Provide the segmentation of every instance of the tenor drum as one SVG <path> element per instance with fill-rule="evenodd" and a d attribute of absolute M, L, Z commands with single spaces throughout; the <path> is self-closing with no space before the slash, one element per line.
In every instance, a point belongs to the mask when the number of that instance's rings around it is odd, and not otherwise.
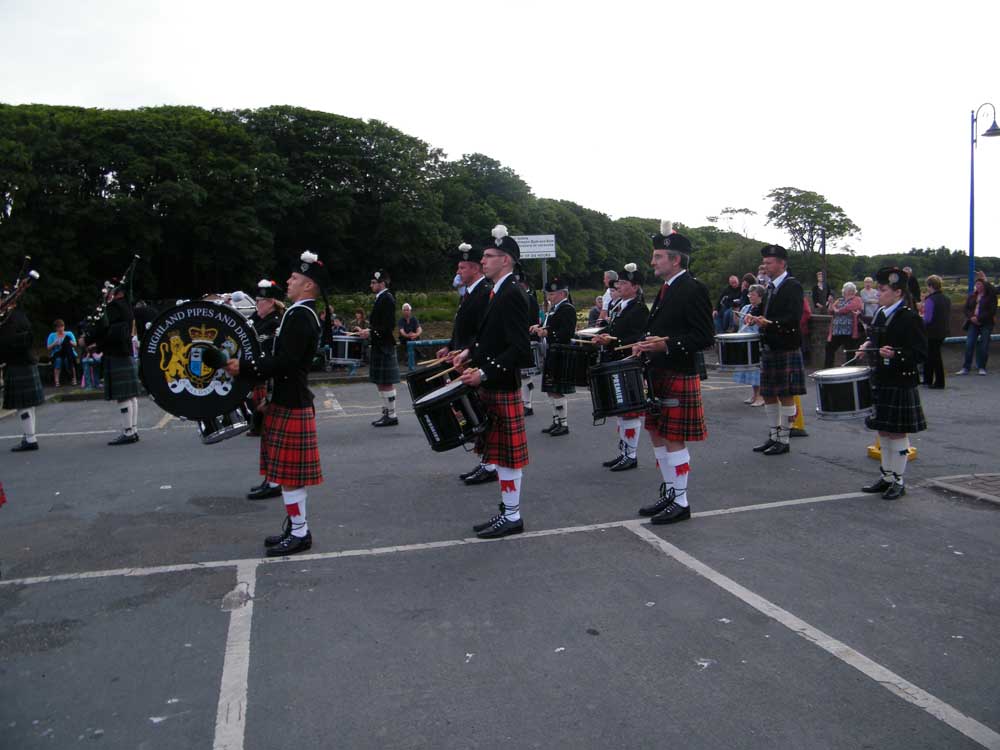
<path fill-rule="evenodd" d="M 443 452 L 473 441 L 488 428 L 488 418 L 474 389 L 459 380 L 455 380 L 423 396 L 414 403 L 414 412 L 432 449 L 437 452 Z"/>
<path fill-rule="evenodd" d="M 437 389 L 447 382 L 442 378 L 429 379 L 440 373 L 451 368 L 451 364 L 447 361 L 436 364 L 419 367 L 405 376 L 412 403 L 416 403 L 420 398 Z"/>
<path fill-rule="evenodd" d="M 835 367 L 817 371 L 810 376 L 816 380 L 818 394 L 816 411 L 818 418 L 828 420 L 844 420 L 864 417 L 873 413 L 871 378 L 871 369 L 866 366 Z"/>
<path fill-rule="evenodd" d="M 561 387 L 574 386 L 585 388 L 589 386 L 588 374 L 590 367 L 597 364 L 598 352 L 592 347 L 588 347 L 559 344 L 553 344 L 548 347 L 548 351 L 546 355 L 542 388 L 543 392 L 547 392 L 549 386 Z"/>
<path fill-rule="evenodd" d="M 718 359 L 718 372 L 740 372 L 756 370 L 760 368 L 760 334 L 755 332 L 717 334 L 715 338 Z"/>
<path fill-rule="evenodd" d="M 589 372 L 594 421 L 611 416 L 644 411 L 647 403 L 643 364 L 639 361 L 631 358 L 596 365 L 590 368 Z"/>
<path fill-rule="evenodd" d="M 331 355 L 329 361 L 330 364 L 339 365 L 360 365 L 363 358 L 363 340 L 357 337 L 347 336 L 331 336 Z"/>
<path fill-rule="evenodd" d="M 541 351 L 541 343 L 537 341 L 531 341 L 531 351 L 533 364 L 529 367 L 520 369 L 522 378 L 530 378 L 542 373 L 543 359 Z"/>
<path fill-rule="evenodd" d="M 198 420 L 198 427 L 202 442 L 207 445 L 214 444 L 246 432 L 249 428 L 252 421 L 252 414 L 245 404 L 240 404 L 237 408 L 228 413 L 206 419 Z"/>

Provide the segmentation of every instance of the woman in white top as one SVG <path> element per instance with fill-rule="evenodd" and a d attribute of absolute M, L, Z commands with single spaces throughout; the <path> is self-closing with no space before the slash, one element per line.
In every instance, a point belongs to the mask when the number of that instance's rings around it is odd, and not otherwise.
<path fill-rule="evenodd" d="M 879 307 L 878 299 L 879 297 L 879 292 L 874 286 L 874 281 L 871 276 L 864 278 L 863 287 L 858 293 L 862 300 L 863 306 L 861 318 L 865 326 L 870 325 Z"/>

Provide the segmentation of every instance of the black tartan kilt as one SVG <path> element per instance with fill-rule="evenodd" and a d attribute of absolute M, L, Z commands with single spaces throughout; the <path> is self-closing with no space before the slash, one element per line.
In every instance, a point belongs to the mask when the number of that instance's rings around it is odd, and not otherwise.
<path fill-rule="evenodd" d="M 140 386 L 135 362 L 129 356 L 104 355 L 102 362 L 102 369 L 104 381 L 104 393 L 105 399 L 119 401 L 140 396 Z"/>
<path fill-rule="evenodd" d="M 373 347 L 370 352 L 369 381 L 378 385 L 392 385 L 397 384 L 401 381 L 399 367 L 395 348 L 389 350 L 379 349 Z"/>
<path fill-rule="evenodd" d="M 762 349 L 761 354 L 760 395 L 764 397 L 788 397 L 806 394 L 805 375 L 801 350 L 784 350 Z"/>
<path fill-rule="evenodd" d="M 927 426 L 917 387 L 881 386 L 872 386 L 872 396 L 874 413 L 865 419 L 866 425 L 869 429 L 892 433 L 913 433 L 926 430 Z"/>
<path fill-rule="evenodd" d="M 42 404 L 44 400 L 44 394 L 37 365 L 20 366 L 16 365 L 8 365 L 4 370 L 3 408 L 17 410 L 25 409 Z"/>

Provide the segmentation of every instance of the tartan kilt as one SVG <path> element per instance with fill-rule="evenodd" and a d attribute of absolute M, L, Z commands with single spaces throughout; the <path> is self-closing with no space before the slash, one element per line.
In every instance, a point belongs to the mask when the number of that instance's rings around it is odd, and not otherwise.
<path fill-rule="evenodd" d="M 806 394 L 805 375 L 801 350 L 776 350 L 770 349 L 761 349 L 760 393 L 762 397 L 788 397 Z"/>
<path fill-rule="evenodd" d="M 3 408 L 17 410 L 25 409 L 42 404 L 44 400 L 44 394 L 37 365 L 8 365 L 4 370 Z"/>
<path fill-rule="evenodd" d="M 395 348 L 387 351 L 373 347 L 370 352 L 369 381 L 377 385 L 393 385 L 400 382 L 400 372 Z"/>
<path fill-rule="evenodd" d="M 525 467 L 529 461 L 523 406 L 520 389 L 512 391 L 496 391 L 479 388 L 477 394 L 482 405 L 490 420 L 489 426 L 485 433 L 478 437 L 475 444 L 475 451 L 480 454 L 484 463 L 490 463 L 507 468 L 515 469 Z"/>
<path fill-rule="evenodd" d="M 698 441 L 705 440 L 707 436 L 700 386 L 700 379 L 697 374 L 687 375 L 664 369 L 656 368 L 650 370 L 650 383 L 653 397 L 660 399 L 675 399 L 680 403 L 676 406 L 661 406 L 658 414 L 651 411 L 645 415 L 645 429 L 671 441 Z"/>
<path fill-rule="evenodd" d="M 251 393 L 251 399 L 255 409 L 266 402 L 268 394 L 268 387 L 266 383 L 255 385 Z"/>
<path fill-rule="evenodd" d="M 104 393 L 105 399 L 119 401 L 140 396 L 140 386 L 135 362 L 129 356 L 105 355 L 102 359 L 102 368 L 104 383 Z"/>
<path fill-rule="evenodd" d="M 872 386 L 872 396 L 874 413 L 866 418 L 865 423 L 869 429 L 893 433 L 913 433 L 926 430 L 927 426 L 918 391 L 916 387 L 884 386 Z"/>
<path fill-rule="evenodd" d="M 271 403 L 266 411 L 260 444 L 260 472 L 268 481 L 290 487 L 321 484 L 323 479 L 320 463 L 314 407 L 290 408 Z"/>

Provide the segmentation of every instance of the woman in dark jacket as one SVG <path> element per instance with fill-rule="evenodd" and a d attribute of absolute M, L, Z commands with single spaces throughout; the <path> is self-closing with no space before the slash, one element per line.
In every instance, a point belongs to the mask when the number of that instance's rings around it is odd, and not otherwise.
<path fill-rule="evenodd" d="M 986 281 L 985 273 L 978 270 L 973 292 L 968 296 L 965 306 L 965 315 L 967 319 L 963 327 L 967 334 L 963 366 L 957 375 L 967 375 L 971 369 L 974 352 L 979 375 L 987 375 L 986 364 L 988 359 L 990 339 L 994 327 L 997 308 L 997 296 L 996 289 Z"/>
<path fill-rule="evenodd" d="M 949 326 L 951 307 L 950 299 L 942 293 L 942 279 L 936 275 L 932 275 L 927 278 L 926 283 L 929 291 L 923 302 L 922 314 L 927 338 L 927 360 L 924 366 L 924 384 L 930 388 L 943 389 L 945 385 L 945 377 L 941 349 L 944 340 L 949 334 Z"/>

